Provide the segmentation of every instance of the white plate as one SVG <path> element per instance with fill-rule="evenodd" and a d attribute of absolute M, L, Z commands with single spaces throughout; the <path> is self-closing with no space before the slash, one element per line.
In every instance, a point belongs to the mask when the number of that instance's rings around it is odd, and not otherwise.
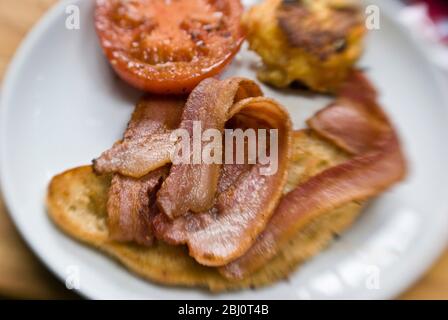
<path fill-rule="evenodd" d="M 413 41 L 390 17 L 398 12 L 392 1 L 376 1 L 382 8 L 381 30 L 371 32 L 368 40 L 367 51 L 360 65 L 368 68 L 368 74 L 380 90 L 382 102 L 399 130 L 409 160 L 411 172 L 407 180 L 372 203 L 352 229 L 333 245 L 294 273 L 290 279 L 262 289 L 212 295 L 202 290 L 158 286 L 134 276 L 123 267 L 94 249 L 82 245 L 61 233 L 48 219 L 44 206 L 46 187 L 52 176 L 71 167 L 87 164 L 120 137 L 135 103 L 140 93 L 128 87 L 113 74 L 99 48 L 92 21 L 93 1 L 73 1 L 81 10 L 81 30 L 67 30 L 65 26 L 67 1 L 54 7 L 32 31 L 16 54 L 4 82 L 0 129 L 1 155 L 1 184 L 10 213 L 21 233 L 40 258 L 63 280 L 69 275 L 79 276 L 80 292 L 90 298 L 114 298 L 185 299 L 208 298 L 250 299 L 341 298 L 391 298 L 411 284 L 430 264 L 446 244 L 448 225 L 448 174 L 446 168 L 448 153 L 445 147 L 448 139 L 448 106 L 438 81 L 429 64 Z M 276 98 L 289 109 L 297 128 L 303 126 L 303 120 L 328 102 L 328 98 L 301 97 L 293 92 L 283 93 L 263 86 L 266 95 Z M 251 62 L 254 56 L 244 49 L 226 74 L 239 74 L 254 78 Z"/>

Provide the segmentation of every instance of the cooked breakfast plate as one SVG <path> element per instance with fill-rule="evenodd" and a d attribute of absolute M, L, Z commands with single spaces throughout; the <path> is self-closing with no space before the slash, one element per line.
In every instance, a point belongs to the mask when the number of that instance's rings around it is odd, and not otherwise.
<path fill-rule="evenodd" d="M 447 102 L 434 71 L 412 39 L 392 18 L 398 9 L 389 1 L 374 1 L 381 8 L 380 30 L 369 30 L 365 45 L 361 45 L 365 34 L 357 8 L 340 1 L 322 8 L 311 2 L 269 0 L 247 11 L 238 25 L 243 8 L 235 0 L 205 1 L 142 1 L 126 2 L 103 0 L 64 2 L 52 9 L 21 46 L 5 78 L 1 115 L 1 185 L 13 219 L 32 248 L 61 279 L 90 298 L 181 299 L 211 298 L 248 299 L 365 298 L 392 298 L 404 289 L 425 270 L 446 244 L 448 222 L 444 165 L 448 160 L 448 154 L 442 147 L 448 135 L 445 123 L 448 119 Z M 278 155 L 274 172 L 263 174 L 262 162 L 178 164 L 171 151 L 181 144 L 171 136 L 181 128 L 194 135 L 196 122 L 219 133 L 232 129 L 253 129 L 269 131 L 267 147 L 271 155 L 276 140 Z M 79 28 L 67 26 L 67 19 L 79 8 Z M 366 48 L 355 70 L 352 66 Z M 166 11 L 176 5 L 175 15 Z M 298 82 L 308 90 L 296 89 Z M 248 41 L 242 44 L 243 33 Z"/>

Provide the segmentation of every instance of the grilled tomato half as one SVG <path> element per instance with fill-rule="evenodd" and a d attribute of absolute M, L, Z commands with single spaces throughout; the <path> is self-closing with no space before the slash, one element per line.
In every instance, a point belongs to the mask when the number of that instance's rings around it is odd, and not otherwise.
<path fill-rule="evenodd" d="M 131 85 L 145 91 L 162 94 L 178 94 L 190 92 L 202 79 L 218 74 L 232 59 L 239 49 L 244 37 L 240 22 L 243 9 L 239 0 L 97 0 L 95 12 L 95 26 L 104 52 L 113 68 L 122 79 Z"/>
<path fill-rule="evenodd" d="M 251 8 L 243 17 L 243 25 L 246 30 L 250 48 L 256 52 L 263 60 L 263 66 L 258 73 L 258 78 L 262 81 L 277 87 L 285 87 L 295 82 L 302 84 L 314 91 L 330 93 L 334 93 L 350 73 L 351 69 L 362 53 L 365 28 L 362 10 L 358 1 L 352 0 L 267 0 Z"/>

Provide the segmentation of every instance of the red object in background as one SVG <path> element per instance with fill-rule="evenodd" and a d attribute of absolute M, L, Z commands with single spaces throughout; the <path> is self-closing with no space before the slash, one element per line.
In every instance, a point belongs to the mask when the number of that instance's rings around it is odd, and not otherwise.
<path fill-rule="evenodd" d="M 428 12 L 430 17 L 433 21 L 436 26 L 439 33 L 444 42 L 448 42 L 448 0 L 411 0 L 405 2 L 409 4 L 414 4 L 425 3 L 428 7 Z"/>
<path fill-rule="evenodd" d="M 446 0 L 413 0 L 412 3 L 426 3 L 428 6 L 430 15 L 433 20 L 448 19 L 448 1 Z"/>

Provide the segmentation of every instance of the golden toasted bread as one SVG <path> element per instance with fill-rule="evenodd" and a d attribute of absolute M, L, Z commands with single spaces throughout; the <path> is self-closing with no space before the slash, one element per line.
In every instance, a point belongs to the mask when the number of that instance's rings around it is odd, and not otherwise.
<path fill-rule="evenodd" d="M 262 286 L 284 278 L 300 264 L 320 251 L 329 244 L 335 235 L 340 233 L 350 226 L 361 210 L 361 204 L 353 202 L 320 216 L 306 226 L 283 248 L 279 254 L 260 270 L 241 281 L 232 281 L 225 278 L 214 268 L 202 266 L 189 256 L 185 246 L 173 246 L 158 242 L 152 247 L 144 247 L 129 243 L 121 243 L 110 240 L 106 220 L 107 214 L 106 209 L 107 193 L 110 183 L 110 176 L 98 176 L 93 173 L 91 166 L 84 166 L 67 171 L 54 177 L 49 185 L 47 203 L 49 215 L 57 226 L 74 238 L 102 250 L 118 260 L 130 270 L 147 279 L 161 284 L 172 285 L 205 287 L 213 291 L 220 291 Z M 302 181 L 322 170 L 346 159 L 346 153 L 315 136 L 309 131 L 300 131 L 295 134 L 292 160 L 285 192 L 289 191 Z"/>

